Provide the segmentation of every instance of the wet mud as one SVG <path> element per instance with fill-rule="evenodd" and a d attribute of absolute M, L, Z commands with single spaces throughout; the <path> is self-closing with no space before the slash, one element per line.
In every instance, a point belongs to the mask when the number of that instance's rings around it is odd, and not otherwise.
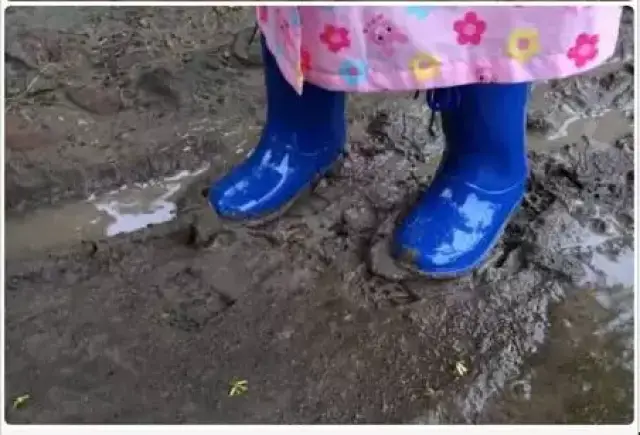
<path fill-rule="evenodd" d="M 249 44 L 252 10 L 240 8 L 163 8 L 73 9 L 41 8 L 35 16 L 15 7 L 7 16 L 7 247 L 5 304 L 7 420 L 12 423 L 629 423 L 633 417 L 633 278 L 634 250 L 633 23 L 628 10 L 623 19 L 619 50 L 609 64 L 588 75 L 535 86 L 528 121 L 531 171 L 527 198 L 485 266 L 467 278 L 437 282 L 425 280 L 396 267 L 388 255 L 387 240 L 396 221 L 429 182 L 443 148 L 442 134 L 428 132 L 429 110 L 423 100 L 401 95 L 359 95 L 350 97 L 348 158 L 276 223 L 251 229 L 219 222 L 207 206 L 202 190 L 248 152 L 260 131 L 264 98 L 256 46 Z M 229 383 L 234 378 L 248 380 L 248 393 L 230 398 Z M 12 399 L 27 393 L 31 397 L 27 405 L 13 410 Z"/>

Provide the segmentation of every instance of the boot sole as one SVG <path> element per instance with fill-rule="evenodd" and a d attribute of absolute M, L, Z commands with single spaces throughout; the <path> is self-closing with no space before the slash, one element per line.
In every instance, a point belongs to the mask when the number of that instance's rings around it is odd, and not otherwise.
<path fill-rule="evenodd" d="M 343 162 L 345 157 L 345 153 L 341 153 L 340 157 L 331 165 L 326 169 L 322 171 L 305 186 L 291 199 L 275 211 L 263 216 L 255 218 L 246 218 L 238 219 L 222 216 L 216 212 L 216 214 L 220 220 L 233 225 L 250 228 L 257 228 L 271 223 L 286 214 L 291 208 L 296 203 L 304 197 L 308 196 L 310 192 L 314 189 L 318 182 L 325 178 L 330 171 L 337 169 L 339 169 Z"/>
<path fill-rule="evenodd" d="M 413 264 L 394 258 L 396 264 L 403 269 L 425 278 L 433 280 L 451 280 L 460 278 L 470 274 L 479 268 L 485 263 L 492 252 L 495 248 L 498 242 L 503 235 L 506 227 L 515 213 L 520 207 L 524 199 L 521 199 L 511 210 L 491 244 L 491 248 L 486 251 L 474 264 L 462 270 L 454 272 L 425 272 Z"/>

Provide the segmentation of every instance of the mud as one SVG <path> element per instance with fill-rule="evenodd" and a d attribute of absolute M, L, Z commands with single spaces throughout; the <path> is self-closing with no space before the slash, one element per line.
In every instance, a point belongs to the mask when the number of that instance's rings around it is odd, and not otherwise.
<path fill-rule="evenodd" d="M 205 203 L 203 189 L 252 147 L 262 121 L 263 92 L 256 47 L 249 46 L 251 11 L 243 8 L 171 8 L 39 8 L 37 14 L 13 7 L 7 15 L 7 84 L 6 399 L 9 423 L 141 422 L 172 423 L 629 423 L 633 417 L 633 216 L 634 178 L 632 18 L 625 13 L 619 50 L 611 63 L 587 76 L 541 84 L 534 89 L 529 116 L 531 178 L 527 198 L 486 265 L 470 277 L 444 282 L 426 281 L 396 268 L 385 248 L 394 222 L 429 181 L 442 150 L 442 134 L 427 131 L 428 107 L 408 96 L 355 96 L 350 99 L 350 152 L 345 162 L 277 222 L 254 230 L 218 222 Z M 234 377 L 248 380 L 248 394 L 229 398 L 228 384 Z M 27 393 L 32 396 L 26 407 L 11 409 L 12 398 Z"/>

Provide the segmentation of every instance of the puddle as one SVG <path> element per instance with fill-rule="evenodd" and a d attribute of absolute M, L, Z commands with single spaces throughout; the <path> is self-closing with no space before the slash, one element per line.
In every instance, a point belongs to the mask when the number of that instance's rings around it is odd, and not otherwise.
<path fill-rule="evenodd" d="M 167 222 L 175 218 L 176 208 L 175 200 L 180 193 L 192 180 L 206 171 L 208 165 L 195 171 L 182 171 L 172 176 L 130 186 L 124 186 L 119 189 L 99 196 L 91 195 L 86 201 L 68 204 L 60 207 L 36 210 L 25 217 L 8 219 L 5 245 L 7 256 L 19 256 L 85 240 L 93 240 L 136 231 L 151 225 Z"/>
<path fill-rule="evenodd" d="M 596 280 L 599 278 L 604 280 L 604 285 L 608 287 L 620 286 L 632 288 L 634 283 L 634 254 L 632 250 L 628 249 L 624 249 L 616 255 L 610 254 L 609 255 L 597 252 L 594 252 L 590 263 L 591 270 L 596 276 Z"/>
<path fill-rule="evenodd" d="M 611 341 L 616 340 L 629 353 L 617 363 L 617 369 L 625 370 L 633 365 L 633 337 L 629 332 L 633 324 L 635 257 L 632 232 L 628 231 L 611 213 L 606 213 L 597 206 L 588 212 L 584 211 L 585 203 L 576 199 L 569 207 L 568 212 L 557 218 L 556 227 L 560 229 L 555 236 L 549 237 L 546 243 L 551 250 L 568 257 L 578 258 L 583 272 L 582 278 L 575 281 L 580 297 L 591 298 L 606 319 L 599 322 L 594 319 L 590 336 L 607 337 Z M 611 147 L 624 131 L 633 133 L 633 122 L 624 110 L 602 110 L 597 114 L 586 115 L 584 111 L 574 111 L 568 107 L 562 107 L 565 119 L 548 135 L 529 135 L 529 149 L 548 152 L 570 144 L 588 144 L 597 149 L 604 150 Z M 559 304 L 561 311 L 567 302 Z M 585 312 L 593 314 L 594 308 Z M 574 307 L 570 310 L 580 311 Z"/>
<path fill-rule="evenodd" d="M 502 394 L 492 399 L 482 418 L 485 423 L 531 424 L 570 423 L 630 423 L 633 413 L 634 343 L 634 275 L 635 257 L 632 228 L 616 220 L 613 214 L 616 210 L 594 204 L 589 199 L 571 201 L 557 207 L 545 217 L 545 231 L 537 231 L 536 240 L 553 258 L 562 259 L 566 277 L 557 283 L 562 289 L 562 296 L 545 308 L 543 317 L 538 318 L 542 328 L 541 346 L 534 352 L 527 352 L 528 356 L 512 373 L 518 373 L 514 379 L 505 383 Z M 538 294 L 532 295 L 532 300 L 547 303 L 544 299 L 544 289 L 540 288 Z"/>
<path fill-rule="evenodd" d="M 530 134 L 528 138 L 528 148 L 535 151 L 545 151 L 553 149 L 557 149 L 567 144 L 578 143 L 582 143 L 586 136 L 591 144 L 601 148 L 610 147 L 620 136 L 620 131 L 633 130 L 633 123 L 622 110 L 608 110 L 597 116 L 586 117 L 576 114 L 570 116 L 558 127 L 556 131 L 548 135 Z"/>
<path fill-rule="evenodd" d="M 556 236 L 555 250 L 561 253 L 581 259 L 584 275 L 577 283 L 579 287 L 588 290 L 603 309 L 616 315 L 614 321 L 622 323 L 633 320 L 633 301 L 635 254 L 632 246 L 633 241 L 629 234 L 625 234 L 612 216 L 604 214 L 596 207 L 590 217 L 606 223 L 606 230 L 598 233 L 568 214 L 558 219 L 562 229 Z M 579 201 L 575 203 L 579 207 L 583 204 Z"/>
<path fill-rule="evenodd" d="M 208 166 L 193 172 L 182 171 L 175 175 L 158 181 L 153 181 L 132 186 L 124 186 L 118 190 L 110 192 L 98 198 L 91 196 L 88 201 L 94 205 L 98 212 L 102 212 L 110 218 L 104 231 L 105 236 L 110 236 L 137 231 L 151 225 L 170 221 L 175 217 L 176 205 L 172 200 L 187 182 L 207 170 Z M 98 217 L 89 223 L 98 225 L 102 219 Z"/>

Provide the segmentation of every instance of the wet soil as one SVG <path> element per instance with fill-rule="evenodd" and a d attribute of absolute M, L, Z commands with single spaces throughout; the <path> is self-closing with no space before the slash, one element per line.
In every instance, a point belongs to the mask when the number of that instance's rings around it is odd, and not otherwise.
<path fill-rule="evenodd" d="M 387 241 L 396 219 L 428 183 L 442 151 L 442 134 L 428 132 L 429 111 L 424 102 L 402 95 L 361 95 L 350 97 L 350 152 L 344 162 L 278 221 L 260 228 L 248 229 L 219 222 L 204 202 L 203 189 L 251 149 L 262 124 L 264 99 L 258 50 L 250 43 L 252 11 L 246 8 L 10 8 L 7 13 L 6 214 L 6 414 L 10 423 L 629 423 L 633 417 L 633 274 L 634 252 L 633 22 L 628 10 L 623 19 L 619 50 L 609 64 L 585 76 L 540 84 L 534 89 L 529 116 L 531 178 L 527 198 L 486 265 L 470 277 L 442 282 L 427 281 L 397 268 L 388 256 Z M 248 393 L 230 398 L 229 383 L 235 378 L 248 380 Z M 27 405 L 14 410 L 13 398 L 29 393 Z"/>

